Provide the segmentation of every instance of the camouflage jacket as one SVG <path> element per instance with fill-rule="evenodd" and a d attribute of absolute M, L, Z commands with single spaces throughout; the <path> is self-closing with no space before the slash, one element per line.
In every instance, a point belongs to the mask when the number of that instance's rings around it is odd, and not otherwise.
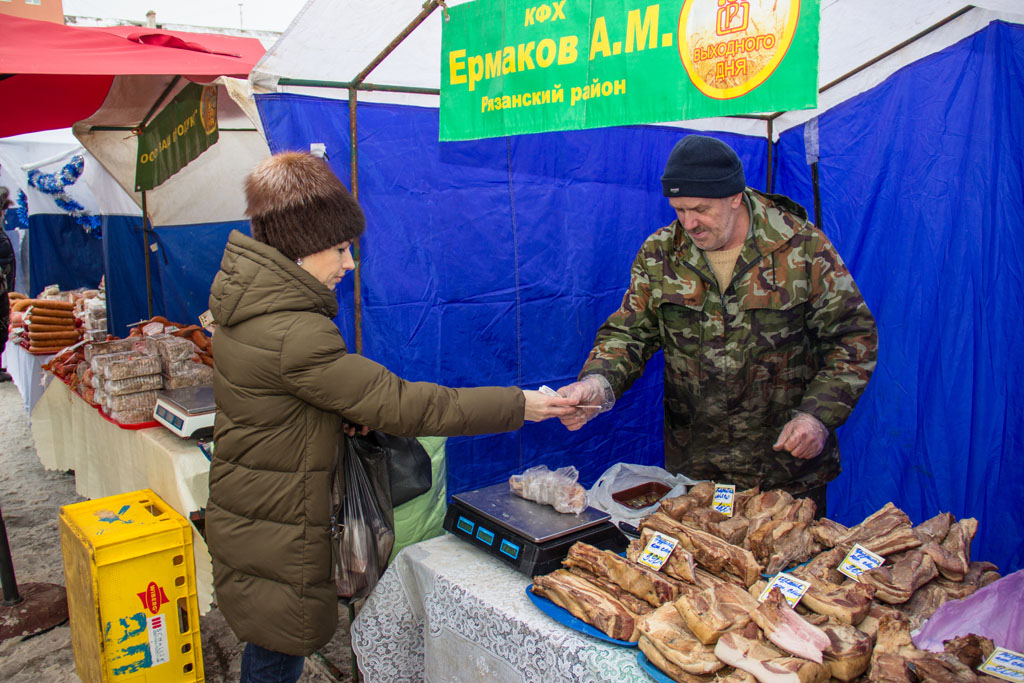
<path fill-rule="evenodd" d="M 806 218 L 806 210 L 785 197 L 744 190 L 751 217 L 751 228 L 740 252 L 729 287 L 722 292 L 702 250 L 695 246 L 677 221 L 648 237 L 633 263 L 630 286 L 619 309 L 603 324 L 580 376 L 597 373 L 606 376 L 618 397 L 632 385 L 656 350 L 664 350 L 665 468 L 695 478 L 745 486 L 783 487 L 795 493 L 824 484 L 840 474 L 839 453 L 834 430 L 846 420 L 869 381 L 877 355 L 876 324 L 848 270 L 827 237 Z M 795 410 L 813 414 L 829 428 L 829 439 L 821 455 L 805 461 L 771 448 Z"/>

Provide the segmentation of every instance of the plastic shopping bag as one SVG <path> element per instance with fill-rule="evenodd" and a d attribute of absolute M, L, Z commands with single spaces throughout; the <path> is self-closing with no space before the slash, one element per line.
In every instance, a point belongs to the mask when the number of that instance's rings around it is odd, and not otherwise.
<path fill-rule="evenodd" d="M 357 451 L 351 439 L 346 438 L 342 466 L 344 477 L 343 495 L 334 512 L 331 525 L 332 547 L 336 549 L 335 556 L 337 593 L 341 601 L 350 602 L 365 598 L 370 594 L 385 571 L 395 539 L 393 516 L 386 478 L 387 462 L 379 452 Z"/>
<path fill-rule="evenodd" d="M 944 648 L 943 641 L 967 634 L 974 634 L 990 638 L 996 646 L 1019 652 L 1024 652 L 1024 568 L 997 580 L 965 598 L 944 603 L 913 636 L 913 643 L 918 648 L 941 652 Z"/>
<path fill-rule="evenodd" d="M 688 487 L 698 482 L 679 474 L 672 474 L 660 467 L 625 463 L 616 463 L 604 472 L 587 494 L 590 505 L 609 513 L 614 523 L 625 521 L 631 523 L 639 520 L 655 511 L 659 502 L 646 507 L 635 509 L 622 504 L 614 500 L 613 495 L 631 488 L 653 482 L 662 483 L 671 488 L 662 498 L 666 498 L 684 495 Z"/>

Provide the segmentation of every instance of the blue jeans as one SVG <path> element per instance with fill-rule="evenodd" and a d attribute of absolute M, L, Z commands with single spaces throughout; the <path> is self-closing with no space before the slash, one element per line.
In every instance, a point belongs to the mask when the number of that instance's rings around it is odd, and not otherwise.
<path fill-rule="evenodd" d="M 251 643 L 247 643 L 242 656 L 240 683 L 295 683 L 299 678 L 303 670 L 305 657 L 285 654 L 266 649 Z"/>

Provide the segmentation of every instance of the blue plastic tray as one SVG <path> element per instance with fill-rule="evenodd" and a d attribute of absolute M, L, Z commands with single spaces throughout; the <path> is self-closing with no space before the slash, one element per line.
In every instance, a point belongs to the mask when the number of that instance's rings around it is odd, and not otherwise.
<path fill-rule="evenodd" d="M 535 594 L 531 591 L 532 583 L 526 587 L 527 598 L 545 614 L 559 623 L 569 628 L 595 638 L 624 647 L 637 648 L 637 642 L 624 641 L 612 638 L 598 629 L 574 616 L 567 610 L 557 605 L 548 599 Z"/>
<path fill-rule="evenodd" d="M 654 665 L 650 661 L 642 651 L 638 651 L 637 656 L 638 664 L 651 678 L 659 683 L 675 683 L 675 681 L 668 676 Z"/>

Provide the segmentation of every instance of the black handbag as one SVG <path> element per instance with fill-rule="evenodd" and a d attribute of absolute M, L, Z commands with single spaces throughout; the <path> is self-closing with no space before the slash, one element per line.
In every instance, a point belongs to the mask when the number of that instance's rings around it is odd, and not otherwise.
<path fill-rule="evenodd" d="M 372 454 L 383 457 L 387 464 L 387 485 L 390 490 L 392 507 L 397 507 L 430 490 L 433 482 L 432 473 L 432 465 L 429 455 L 416 438 L 395 436 L 372 430 L 366 435 L 357 435 L 352 438 L 354 447 L 362 454 Z"/>

